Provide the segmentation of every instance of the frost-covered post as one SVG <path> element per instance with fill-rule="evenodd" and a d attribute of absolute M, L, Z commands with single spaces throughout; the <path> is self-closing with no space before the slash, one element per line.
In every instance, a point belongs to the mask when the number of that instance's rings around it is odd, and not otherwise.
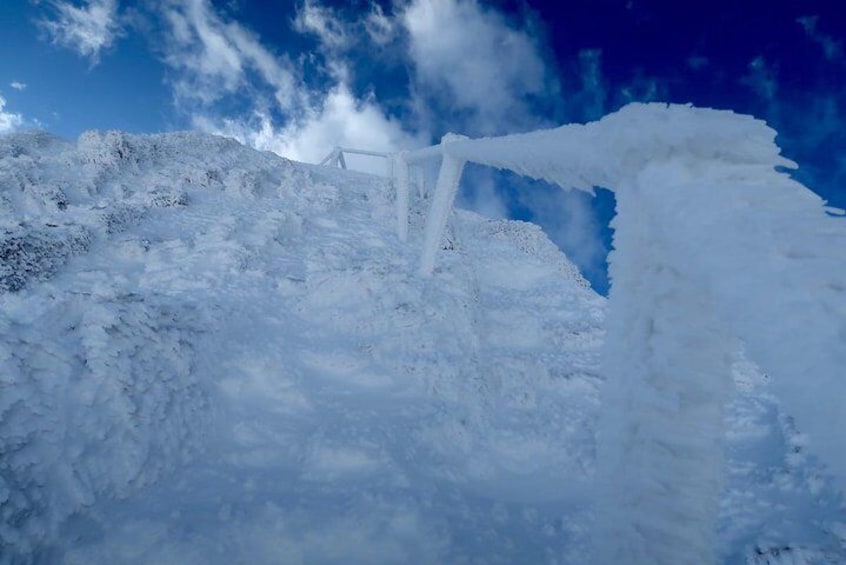
<path fill-rule="evenodd" d="M 606 378 L 597 457 L 599 493 L 595 563 L 698 564 L 714 562 L 721 483 L 724 406 L 732 393 L 730 333 L 717 315 L 713 296 L 706 283 L 682 267 L 686 258 L 670 247 L 674 234 L 663 230 L 661 198 L 668 188 L 683 191 L 684 187 L 644 186 L 638 179 L 616 190 L 618 214 L 613 221 L 615 232 L 610 271 L 612 282 L 603 365 Z"/>
<path fill-rule="evenodd" d="M 612 282 L 604 359 L 606 377 L 597 461 L 601 498 L 597 519 L 596 563 L 710 563 L 717 557 L 715 531 L 721 487 L 724 404 L 733 392 L 730 357 L 742 340 L 746 354 L 772 376 L 771 387 L 802 431 L 808 433 L 811 447 L 846 483 L 846 455 L 842 432 L 846 427 L 843 369 L 846 364 L 846 286 L 846 259 L 830 250 L 846 248 L 846 225 L 825 213 L 822 199 L 775 168 L 796 166 L 779 154 L 774 131 L 751 117 L 705 109 L 680 108 L 641 107 L 629 114 L 634 120 L 607 134 L 612 154 L 624 156 L 617 170 L 614 250 L 609 258 Z"/>
<path fill-rule="evenodd" d="M 428 276 L 433 272 L 436 255 L 441 243 L 458 188 L 464 165 L 466 161 L 451 155 L 448 149 L 449 143 L 468 138 L 460 135 L 448 133 L 441 139 L 443 157 L 430 210 L 425 224 L 424 242 L 420 268 L 421 275 Z"/>
<path fill-rule="evenodd" d="M 394 181 L 396 190 L 396 201 L 397 221 L 398 237 L 401 242 L 407 241 L 408 233 L 409 197 L 409 166 L 406 159 L 407 152 L 402 151 L 392 156 Z"/>

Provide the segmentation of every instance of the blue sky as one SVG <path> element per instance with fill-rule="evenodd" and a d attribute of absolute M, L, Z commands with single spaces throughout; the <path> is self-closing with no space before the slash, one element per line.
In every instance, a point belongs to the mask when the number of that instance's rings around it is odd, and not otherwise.
<path fill-rule="evenodd" d="M 729 109 L 763 118 L 780 132 L 778 140 L 785 154 L 801 164 L 795 176 L 836 206 L 846 207 L 846 22 L 837 2 L 785 0 L 763 3 L 750 1 L 672 2 L 634 0 L 520 1 L 419 0 L 323 2 L 316 0 L 2 0 L 0 18 L 0 132 L 37 126 L 71 139 L 86 129 L 118 129 L 142 133 L 194 128 L 221 134 L 300 160 L 317 161 L 336 144 L 383 150 L 428 145 L 449 130 L 474 136 L 515 132 L 597 118 L 631 101 L 666 101 Z M 596 199 L 477 167 L 467 167 L 460 204 L 493 215 L 539 222 L 603 293 L 607 288 L 604 260 L 611 240 L 606 224 L 613 213 L 613 198 L 602 191 Z"/>

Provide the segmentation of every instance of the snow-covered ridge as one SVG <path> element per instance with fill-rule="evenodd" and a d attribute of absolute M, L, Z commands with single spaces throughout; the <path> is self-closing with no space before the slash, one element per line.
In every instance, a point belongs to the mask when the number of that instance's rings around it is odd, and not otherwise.
<path fill-rule="evenodd" d="M 119 232 L 140 219 L 150 208 L 186 205 L 186 189 L 197 187 L 212 187 L 240 192 L 247 197 L 256 197 L 268 190 L 276 190 L 280 181 L 280 158 L 266 154 L 254 154 L 233 141 L 192 133 L 179 133 L 142 138 L 111 132 L 85 132 L 74 145 L 42 132 L 15 133 L 0 140 L 0 223 L 3 231 L 0 252 L 4 261 L 0 273 L 0 290 L 20 290 L 31 280 L 46 280 L 69 256 L 86 252 L 94 234 L 105 236 Z M 249 168 L 240 167 L 246 158 L 250 164 Z M 215 155 L 214 162 L 207 162 L 207 155 Z"/>
<path fill-rule="evenodd" d="M 0 288 L 3 297 L 0 331 L 0 545 L 28 552 L 56 534 L 56 527 L 72 512 L 104 495 L 119 495 L 152 481 L 195 451 L 209 418 L 207 393 L 198 365 L 196 346 L 201 336 L 215 330 L 216 321 L 209 310 L 174 297 L 127 287 L 120 266 L 77 273 L 76 280 L 43 285 L 63 272 L 68 260 L 112 246 L 123 247 L 125 254 L 145 253 L 150 244 L 142 239 L 119 236 L 158 209 L 188 206 L 192 190 L 216 191 L 254 199 L 269 191 L 277 192 L 294 182 L 295 173 L 284 159 L 254 152 L 228 140 L 193 134 L 136 137 L 114 132 L 87 132 L 74 145 L 42 133 L 20 133 L 0 138 Z"/>
<path fill-rule="evenodd" d="M 213 468 L 252 444 L 243 431 L 274 422 L 277 430 L 305 425 L 279 446 L 292 452 L 277 462 L 281 471 L 299 463 L 311 482 L 386 468 L 401 485 L 411 472 L 441 481 L 463 467 L 496 483 L 494 472 L 521 475 L 523 462 L 510 423 L 520 422 L 521 437 L 534 437 L 547 457 L 534 463 L 530 471 L 550 478 L 554 468 L 590 469 L 591 442 L 581 437 L 594 413 L 582 390 L 596 392 L 596 352 L 604 303 L 536 226 L 458 214 L 450 230 L 440 281 L 422 282 L 415 274 L 426 203 L 414 203 L 410 244 L 397 242 L 391 184 L 373 177 L 301 165 L 218 138 L 194 134 L 135 136 L 114 132 L 88 132 L 74 144 L 35 132 L 0 138 L 4 285 L 0 298 L 0 563 L 61 560 L 80 534 L 77 528 L 111 500 L 126 497 L 199 457 L 201 469 Z M 343 446 L 357 419 L 337 438 L 312 430 L 357 409 L 323 393 L 327 378 L 330 392 L 398 391 L 397 404 L 414 417 L 387 414 L 386 446 L 366 434 Z M 407 462 L 391 445 L 406 446 L 410 440 L 423 460 Z M 549 439 L 576 435 L 580 444 L 554 447 Z M 104 550 L 83 562 L 107 562 L 116 558 Z M 253 456 L 245 458 L 238 479 L 250 475 Z M 545 362 L 526 363 L 541 347 Z M 491 432 L 502 437 L 491 452 Z M 521 339 L 514 342 L 511 332 L 522 326 Z M 549 342 L 565 348 L 549 352 Z"/>

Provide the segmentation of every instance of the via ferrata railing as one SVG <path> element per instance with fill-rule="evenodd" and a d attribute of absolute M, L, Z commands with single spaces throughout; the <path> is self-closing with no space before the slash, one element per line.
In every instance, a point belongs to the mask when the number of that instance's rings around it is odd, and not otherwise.
<path fill-rule="evenodd" d="M 810 449 L 846 487 L 846 378 L 842 377 L 846 359 L 846 221 L 820 198 L 783 171 L 797 166 L 779 154 L 774 131 L 762 121 L 725 111 L 664 104 L 631 104 L 595 122 L 478 140 L 448 134 L 437 146 L 391 154 L 399 239 L 407 240 L 411 170 L 440 159 L 441 164 L 427 216 L 419 272 L 431 276 L 465 163 L 469 161 L 592 193 L 599 186 L 615 192 L 614 248 L 608 256 L 611 284 L 602 370 L 605 378 L 597 452 L 599 542 L 594 562 L 658 563 L 715 561 L 715 533 L 721 490 L 724 407 L 733 394 L 732 355 L 743 344 L 744 355 L 771 376 L 770 387 L 810 441 Z M 343 167 L 343 149 L 323 160 Z"/>
<path fill-rule="evenodd" d="M 388 160 L 391 158 L 391 154 L 385 152 L 381 152 L 348 148 L 337 146 L 319 163 L 321 165 L 338 167 L 343 169 L 347 169 L 345 154 L 355 154 L 383 158 Z"/>
<path fill-rule="evenodd" d="M 427 161 L 439 160 L 443 156 L 439 145 L 412 152 L 389 153 L 336 146 L 319 164 L 347 169 L 345 154 L 353 154 L 387 159 L 387 172 L 392 179 L 396 190 L 397 220 L 398 237 L 403 242 L 407 241 L 408 231 L 409 190 L 412 176 L 418 191 L 418 195 L 422 197 L 426 193 L 425 174 L 422 165 Z M 410 171 L 410 165 L 421 165 L 414 168 Z"/>

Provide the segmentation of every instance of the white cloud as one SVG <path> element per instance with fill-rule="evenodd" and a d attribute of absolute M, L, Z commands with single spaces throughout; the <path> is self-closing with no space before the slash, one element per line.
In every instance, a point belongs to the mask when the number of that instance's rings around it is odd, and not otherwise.
<path fill-rule="evenodd" d="M 23 118 L 21 114 L 5 111 L 6 101 L 1 95 L 0 98 L 0 134 L 3 134 L 11 132 L 17 129 L 23 125 Z"/>
<path fill-rule="evenodd" d="M 194 124 L 198 129 L 233 138 L 261 150 L 268 150 L 295 160 L 317 162 L 338 145 L 387 152 L 403 147 L 419 145 L 419 141 L 404 131 L 400 123 L 386 117 L 378 106 L 371 102 L 356 100 L 345 85 L 339 84 L 328 93 L 322 106 L 307 109 L 303 119 L 290 122 L 283 126 L 277 126 L 266 112 L 256 111 L 251 120 L 215 119 L 203 116 L 195 117 Z M 377 174 L 384 174 L 384 163 L 377 159 L 363 159 L 357 164 L 356 169 Z"/>
<path fill-rule="evenodd" d="M 293 22 L 293 29 L 302 35 L 311 35 L 317 38 L 319 45 L 318 53 L 322 56 L 320 72 L 325 73 L 337 83 L 348 84 L 352 76 L 352 72 L 350 66 L 345 58 L 349 51 L 362 39 L 364 34 L 362 21 L 347 21 L 342 19 L 336 11 L 320 4 L 318 0 L 308 0 L 297 12 Z M 315 63 L 314 52 L 309 52 L 308 55 Z"/>
<path fill-rule="evenodd" d="M 532 113 L 525 99 L 526 95 L 543 94 L 547 86 L 547 73 L 539 48 L 531 34 L 525 30 L 513 29 L 499 13 L 483 8 L 475 0 L 414 0 L 402 14 L 402 22 L 410 37 L 410 56 L 416 71 L 417 86 L 421 95 L 434 97 L 453 108 L 469 111 L 474 115 L 473 125 L 481 134 L 518 128 Z"/>
<path fill-rule="evenodd" d="M 10 83 L 11 87 L 16 90 L 21 91 L 25 90 L 27 88 L 27 84 L 19 81 L 14 81 Z"/>
<path fill-rule="evenodd" d="M 323 105 L 319 108 L 310 109 L 305 120 L 289 127 L 285 139 L 289 153 L 303 159 L 313 160 L 321 157 L 328 147 L 339 145 L 351 146 L 380 151 L 388 151 L 416 144 L 415 140 L 408 134 L 404 132 L 398 121 L 387 118 L 378 106 L 371 101 L 357 101 L 345 85 L 337 85 L 328 95 Z"/>
<path fill-rule="evenodd" d="M 48 33 L 54 43 L 72 49 L 82 56 L 90 59 L 93 65 L 98 62 L 101 51 L 110 47 L 122 31 L 118 21 L 117 0 L 87 0 L 80 7 L 68 1 L 54 0 L 50 4 L 54 10 L 54 19 L 46 19 L 40 23 Z"/>
<path fill-rule="evenodd" d="M 312 35 L 318 39 L 322 54 L 329 59 L 330 66 L 336 66 L 342 53 L 360 45 L 383 48 L 398 37 L 398 27 L 396 16 L 386 14 L 380 5 L 373 2 L 367 12 L 358 14 L 357 18 L 345 20 L 337 10 L 321 4 L 320 0 L 308 0 L 298 9 L 293 22 L 293 29 L 301 34 Z M 395 57 L 396 53 L 385 51 L 370 50 L 371 58 L 384 60 Z"/>

